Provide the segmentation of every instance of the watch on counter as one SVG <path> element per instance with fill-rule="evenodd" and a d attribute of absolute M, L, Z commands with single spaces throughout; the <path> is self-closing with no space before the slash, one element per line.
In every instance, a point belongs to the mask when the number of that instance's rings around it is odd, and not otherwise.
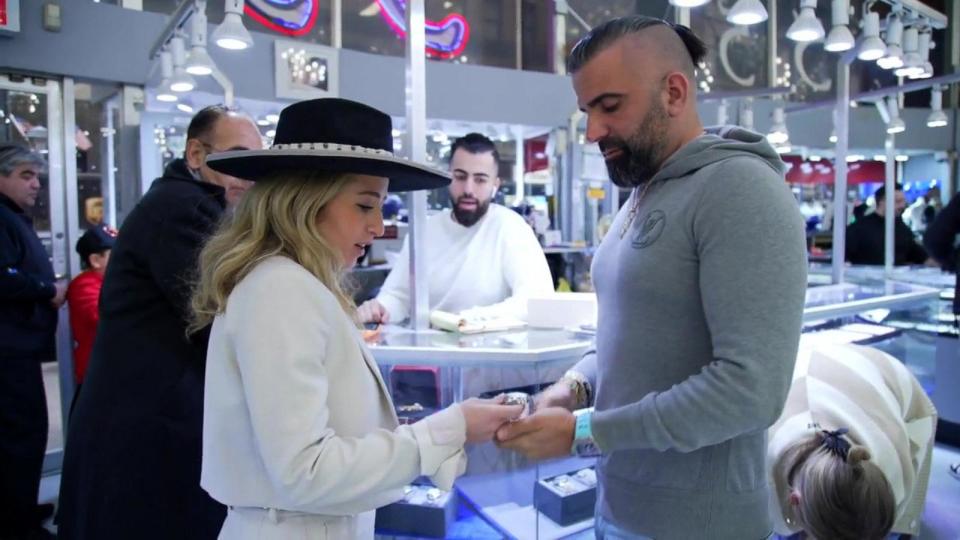
<path fill-rule="evenodd" d="M 591 421 L 594 408 L 590 407 L 574 411 L 575 421 L 575 429 L 573 443 L 571 449 L 571 454 L 581 457 L 594 457 L 600 455 L 601 452 L 593 438 Z"/>

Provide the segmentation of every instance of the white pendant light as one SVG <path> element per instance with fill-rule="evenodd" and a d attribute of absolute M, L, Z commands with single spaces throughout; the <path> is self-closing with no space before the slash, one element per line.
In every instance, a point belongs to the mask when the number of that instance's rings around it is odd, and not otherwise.
<path fill-rule="evenodd" d="M 192 91 L 196 86 L 195 80 L 185 70 L 185 47 L 183 37 L 176 36 L 170 39 L 170 46 L 172 54 L 174 71 L 173 77 L 170 80 L 170 88 L 175 92 L 183 93 Z"/>
<path fill-rule="evenodd" d="M 890 120 L 885 131 L 889 134 L 895 134 L 904 132 L 906 128 L 905 124 L 899 115 L 898 99 L 896 95 L 887 98 L 887 107 Z"/>
<path fill-rule="evenodd" d="M 738 0 L 726 14 L 726 19 L 729 23 L 742 26 L 748 26 L 768 20 L 768 13 L 763 4 L 760 0 Z"/>
<path fill-rule="evenodd" d="M 169 103 L 176 102 L 178 99 L 176 95 L 170 88 L 170 81 L 173 75 L 173 59 L 171 54 L 168 50 L 163 50 L 160 55 L 161 73 L 162 80 L 160 85 L 157 90 L 156 99 L 159 101 Z"/>
<path fill-rule="evenodd" d="M 932 128 L 948 126 L 948 119 L 942 108 L 942 89 L 939 87 L 933 87 L 931 90 L 931 112 L 927 120 L 927 126 Z"/>
<path fill-rule="evenodd" d="M 243 24 L 242 17 L 244 5 L 244 0 L 225 0 L 224 10 L 225 14 L 223 21 L 215 30 L 213 36 L 213 40 L 219 47 L 230 50 L 243 50 L 253 45 L 252 37 Z"/>
<path fill-rule="evenodd" d="M 768 142 L 775 146 L 783 145 L 788 142 L 789 136 L 785 120 L 785 113 L 782 106 L 778 106 L 773 110 L 772 117 L 772 124 L 770 130 L 766 136 Z"/>
<path fill-rule="evenodd" d="M 863 33 L 864 39 L 858 51 L 858 59 L 866 61 L 874 61 L 883 57 L 887 48 L 879 36 L 879 14 L 875 12 L 866 12 L 863 17 Z"/>
<path fill-rule="evenodd" d="M 877 60 L 877 64 L 882 68 L 886 70 L 903 68 L 903 50 L 902 46 L 903 30 L 903 24 L 898 15 L 894 14 L 889 19 L 886 34 L 886 41 L 887 47 L 885 55 L 881 58 Z"/>
<path fill-rule="evenodd" d="M 669 3 L 674 6 L 678 7 L 689 8 L 698 7 L 706 4 L 710 2 L 710 0 L 670 0 Z"/>
<path fill-rule="evenodd" d="M 191 22 L 191 50 L 185 66 L 187 73 L 198 76 L 206 76 L 211 75 L 215 66 L 206 49 L 207 41 L 207 19 L 205 13 L 197 11 L 192 17 Z"/>
<path fill-rule="evenodd" d="M 832 16 L 832 27 L 824 45 L 824 49 L 831 52 L 841 52 L 849 50 L 853 48 L 855 44 L 855 40 L 853 35 L 848 27 L 849 19 L 849 0 L 832 0 L 831 8 Z"/>
<path fill-rule="evenodd" d="M 800 12 L 795 20 L 788 29 L 786 35 L 789 39 L 799 42 L 810 42 L 822 39 L 825 35 L 825 30 L 820 20 L 816 17 L 815 10 L 817 4 L 817 0 L 801 0 L 800 5 Z"/>

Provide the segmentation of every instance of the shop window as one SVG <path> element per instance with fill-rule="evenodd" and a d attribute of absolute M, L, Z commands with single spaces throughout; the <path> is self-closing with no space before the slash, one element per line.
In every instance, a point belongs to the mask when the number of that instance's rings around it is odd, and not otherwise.
<path fill-rule="evenodd" d="M 672 9 L 667 0 L 568 0 L 569 7 L 585 21 L 591 29 L 605 22 L 615 18 L 632 15 L 644 15 L 653 17 L 670 19 L 672 15 Z M 569 52 L 572 48 L 588 31 L 573 15 L 567 14 L 566 21 L 565 52 Z"/>
<path fill-rule="evenodd" d="M 48 155 L 48 142 L 50 134 L 47 125 L 47 96 L 28 92 L 0 89 L 0 142 L 12 142 L 28 147 L 44 156 Z M 45 247 L 50 248 L 49 242 L 50 220 L 48 177 L 45 171 L 40 177 L 41 188 L 34 207 L 30 210 L 34 220 L 34 227 L 44 241 Z"/>
<path fill-rule="evenodd" d="M 428 55 L 437 60 L 511 68 L 516 66 L 516 5 L 514 0 L 425 0 L 425 16 L 428 21 Z M 343 0 L 343 46 L 350 49 L 393 56 L 403 56 L 405 52 L 403 9 L 404 2 L 400 0 Z"/>
<path fill-rule="evenodd" d="M 291 31 L 295 33 L 294 38 L 308 42 L 327 45 L 331 45 L 331 19 L 330 2 L 325 0 L 305 0 L 295 4 L 293 8 L 297 10 L 309 9 L 316 10 L 316 16 L 309 19 L 301 19 L 300 12 L 290 14 Z M 244 23 L 248 31 L 269 34 L 273 36 L 281 36 L 285 34 L 266 24 L 260 20 L 269 20 L 269 16 L 263 15 L 259 17 L 251 16 L 250 12 L 265 14 L 268 3 L 264 0 L 246 0 Z M 181 0 L 143 0 L 143 11 L 171 14 L 175 11 Z M 220 1 L 208 1 L 205 7 L 209 25 L 218 25 L 224 18 L 224 3 Z M 271 10 L 278 9 L 276 5 L 271 4 Z"/>
<path fill-rule="evenodd" d="M 698 90 L 702 93 L 713 91 L 736 91 L 770 86 L 767 66 L 768 26 L 766 22 L 760 23 L 746 27 L 733 25 L 726 20 L 727 12 L 732 5 L 730 1 L 719 1 L 691 10 L 690 23 L 692 31 L 703 40 L 707 47 L 707 52 L 702 66 L 698 73 Z"/>
<path fill-rule="evenodd" d="M 545 2 L 538 0 L 522 0 L 522 13 L 521 18 L 522 34 L 522 69 L 532 71 L 553 72 L 553 39 L 555 10 L 553 2 Z"/>

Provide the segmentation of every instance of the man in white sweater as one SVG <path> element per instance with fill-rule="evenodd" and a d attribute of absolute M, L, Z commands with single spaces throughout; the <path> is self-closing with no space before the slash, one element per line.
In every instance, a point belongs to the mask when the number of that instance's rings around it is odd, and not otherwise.
<path fill-rule="evenodd" d="M 472 133 L 456 140 L 452 146 L 450 165 L 452 180 L 449 190 L 453 208 L 428 217 L 426 229 L 426 269 L 428 276 L 430 309 L 486 318 L 504 317 L 525 320 L 529 295 L 552 292 L 552 278 L 543 252 L 531 228 L 519 215 L 492 201 L 500 185 L 498 152 L 490 139 L 478 133 Z M 378 295 L 360 306 L 359 315 L 364 322 L 399 322 L 408 318 L 410 305 L 408 244 L 405 243 L 397 262 Z"/>

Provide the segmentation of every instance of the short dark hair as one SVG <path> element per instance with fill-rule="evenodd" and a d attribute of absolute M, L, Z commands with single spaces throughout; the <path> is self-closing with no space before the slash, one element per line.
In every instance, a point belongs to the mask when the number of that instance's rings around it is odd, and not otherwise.
<path fill-rule="evenodd" d="M 500 162 L 500 156 L 493 141 L 489 138 L 479 133 L 468 133 L 468 134 L 456 139 L 451 146 L 450 155 L 451 160 L 458 149 L 462 149 L 472 154 L 492 153 L 495 162 L 499 170 Z"/>
<path fill-rule="evenodd" d="M 874 199 L 877 201 L 881 200 L 885 200 L 885 186 L 886 185 L 882 186 L 874 192 Z M 895 191 L 903 191 L 903 186 L 899 183 L 894 183 Z"/>
<path fill-rule="evenodd" d="M 187 139 L 199 139 L 211 133 L 217 121 L 221 118 L 230 114 L 233 110 L 224 105 L 212 105 L 203 108 L 193 116 L 187 130 Z"/>
<path fill-rule="evenodd" d="M 14 169 L 23 165 L 32 165 L 42 170 L 46 169 L 46 162 L 39 153 L 25 146 L 15 143 L 2 143 L 0 146 L 0 175 L 7 176 L 13 173 Z"/>
<path fill-rule="evenodd" d="M 594 28 L 577 42 L 567 58 L 566 67 L 568 73 L 577 73 L 590 59 L 622 37 L 639 33 L 646 29 L 656 26 L 665 26 L 672 29 L 682 41 L 688 53 L 694 69 L 698 66 L 705 56 L 707 49 L 703 41 L 686 26 L 672 23 L 658 18 L 640 15 L 631 15 L 610 20 Z"/>

